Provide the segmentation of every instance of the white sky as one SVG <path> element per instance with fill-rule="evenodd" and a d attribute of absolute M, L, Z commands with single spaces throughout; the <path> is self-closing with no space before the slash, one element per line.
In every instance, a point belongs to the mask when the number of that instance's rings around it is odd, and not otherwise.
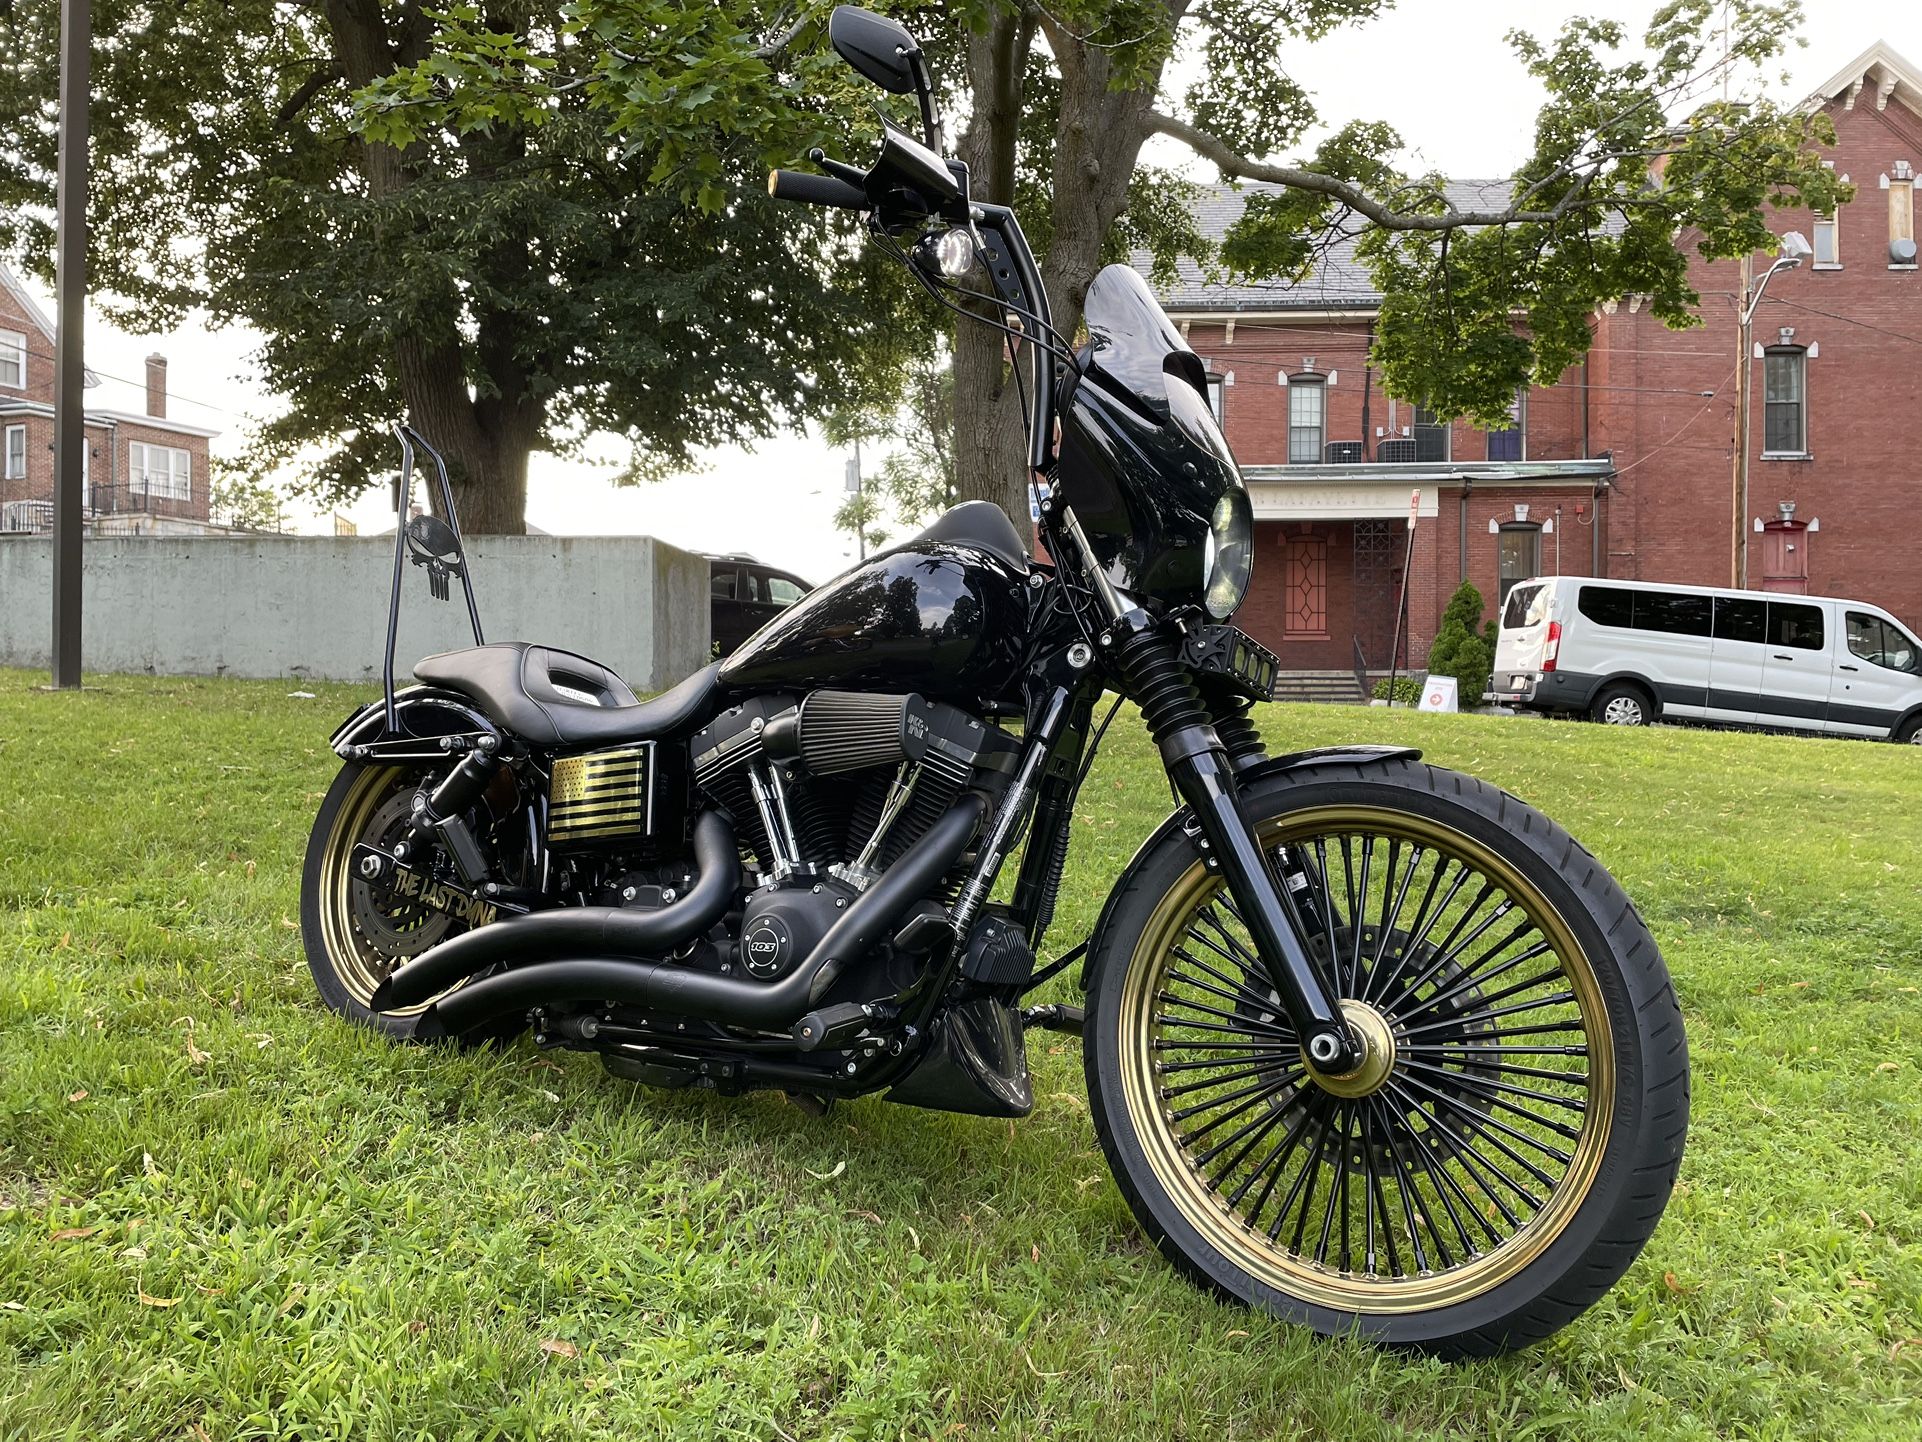
<path fill-rule="evenodd" d="M 1655 0 L 1593 0 L 1585 5 L 1521 0 L 1405 0 L 1376 23 L 1341 31 L 1317 44 L 1290 45 L 1282 62 L 1314 91 L 1322 115 L 1338 123 L 1356 117 L 1389 121 L 1418 153 L 1417 161 L 1448 174 L 1504 174 L 1524 155 L 1540 95 L 1504 47 L 1502 36 L 1516 26 L 1548 34 L 1571 14 L 1621 18 L 1638 34 Z M 605 481 L 620 449 L 607 447 L 608 469 L 537 454 L 531 468 L 529 520 L 548 531 L 571 534 L 650 534 L 694 550 L 743 550 L 820 582 L 852 561 L 852 541 L 830 525 L 841 496 L 843 458 L 810 435 L 789 433 L 749 451 L 714 452 L 700 475 L 622 490 Z M 156 348 L 169 356 L 174 417 L 224 430 L 215 452 L 237 452 L 248 415 L 272 415 L 276 405 L 249 365 L 250 335 L 190 327 L 162 336 L 121 335 L 96 320 L 90 324 L 88 361 L 104 380 L 91 403 L 131 411 L 143 410 L 143 357 Z M 1804 48 L 1788 58 L 1796 100 L 1878 39 L 1922 63 L 1922 11 L 1887 0 L 1813 0 Z M 371 494 L 346 512 L 367 532 L 384 524 L 383 505 Z M 288 510 L 292 529 L 332 530 L 327 520 L 296 504 Z"/>

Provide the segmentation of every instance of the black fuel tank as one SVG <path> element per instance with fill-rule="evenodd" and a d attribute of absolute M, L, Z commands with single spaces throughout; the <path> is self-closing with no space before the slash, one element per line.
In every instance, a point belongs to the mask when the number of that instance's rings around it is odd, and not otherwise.
<path fill-rule="evenodd" d="M 721 680 L 729 690 L 835 688 L 919 693 L 971 708 L 1009 694 L 1019 664 L 1027 618 L 1024 570 L 986 549 L 923 537 L 882 553 L 816 589 L 743 643 L 722 665 Z"/>

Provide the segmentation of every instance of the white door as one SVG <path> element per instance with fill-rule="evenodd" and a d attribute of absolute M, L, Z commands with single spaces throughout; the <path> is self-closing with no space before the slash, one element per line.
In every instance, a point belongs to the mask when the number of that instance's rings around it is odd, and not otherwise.
<path fill-rule="evenodd" d="M 1548 631 L 1553 588 L 1548 583 L 1532 582 L 1512 587 L 1503 606 L 1493 666 L 1493 687 L 1498 692 L 1524 692 L 1540 673 Z"/>
<path fill-rule="evenodd" d="M 1706 718 L 1723 722 L 1752 723 L 1758 720 L 1758 700 L 1763 688 L 1767 627 L 1767 604 L 1759 599 L 1717 596 L 1713 604 L 1714 624 Z"/>
<path fill-rule="evenodd" d="M 1829 704 L 1829 724 L 1834 729 L 1852 734 L 1885 736 L 1922 697 L 1922 647 L 1895 622 L 1879 614 L 1843 607 L 1844 645 L 1837 651 Z"/>
<path fill-rule="evenodd" d="M 1761 696 L 1757 704 L 1758 719 L 1773 725 L 1809 730 L 1825 730 L 1834 659 L 1831 654 L 1833 632 L 1830 602 L 1770 600 L 1767 604 L 1768 625 Z"/>

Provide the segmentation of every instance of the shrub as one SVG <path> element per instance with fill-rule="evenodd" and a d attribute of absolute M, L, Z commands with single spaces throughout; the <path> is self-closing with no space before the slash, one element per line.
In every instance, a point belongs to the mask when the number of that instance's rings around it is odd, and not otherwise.
<path fill-rule="evenodd" d="M 1419 703 L 1422 683 L 1420 678 L 1409 675 L 1401 675 L 1394 678 L 1393 694 L 1396 705 L 1413 705 Z M 1390 695 L 1390 678 L 1384 677 L 1375 684 L 1372 694 L 1374 699 L 1387 700 Z"/>
<path fill-rule="evenodd" d="M 1464 582 L 1451 598 L 1443 613 L 1442 624 L 1429 652 L 1428 669 L 1430 674 L 1450 675 L 1457 680 L 1460 705 L 1467 706 L 1477 704 L 1487 690 L 1493 663 L 1492 623 L 1485 627 L 1482 616 L 1483 600 L 1480 591 L 1470 582 Z"/>

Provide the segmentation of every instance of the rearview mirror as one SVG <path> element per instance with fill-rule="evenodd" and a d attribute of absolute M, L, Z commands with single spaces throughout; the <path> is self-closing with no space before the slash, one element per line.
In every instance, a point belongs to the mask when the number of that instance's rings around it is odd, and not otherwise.
<path fill-rule="evenodd" d="M 835 51 L 861 75 L 890 92 L 900 94 L 915 93 L 918 88 L 916 69 L 910 58 L 919 54 L 919 45 L 911 33 L 898 22 L 852 5 L 839 5 L 831 14 L 828 36 Z"/>

